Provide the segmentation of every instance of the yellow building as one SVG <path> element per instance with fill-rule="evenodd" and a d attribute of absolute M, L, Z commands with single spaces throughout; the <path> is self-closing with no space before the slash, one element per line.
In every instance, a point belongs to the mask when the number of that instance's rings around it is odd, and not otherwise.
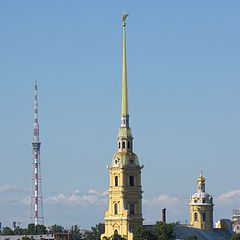
<path fill-rule="evenodd" d="M 190 199 L 190 225 L 191 225 L 200 229 L 207 230 L 213 230 L 213 207 L 214 205 L 212 196 L 205 192 L 205 179 L 202 175 L 202 171 L 200 172 L 200 176 L 198 179 L 198 192 L 192 195 Z"/>
<path fill-rule="evenodd" d="M 118 152 L 114 155 L 110 166 L 107 166 L 110 172 L 109 204 L 108 209 L 105 213 L 105 233 L 101 235 L 101 239 L 109 238 L 116 233 L 128 240 L 133 240 L 133 232 L 140 224 L 141 226 L 143 221 L 142 214 L 142 198 L 141 175 L 141 169 L 144 167 L 139 165 L 138 157 L 133 151 L 133 139 L 130 127 L 129 126 L 128 100 L 127 83 L 126 51 L 126 41 L 125 32 L 126 24 L 125 22 L 127 15 L 123 15 L 123 54 L 122 77 L 122 93 L 121 116 L 121 126 L 118 133 L 117 142 Z"/>

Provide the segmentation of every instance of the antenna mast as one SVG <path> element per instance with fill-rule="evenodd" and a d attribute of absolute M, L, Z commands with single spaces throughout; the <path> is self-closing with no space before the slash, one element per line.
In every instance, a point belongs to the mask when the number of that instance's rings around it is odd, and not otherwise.
<path fill-rule="evenodd" d="M 32 144 L 33 154 L 33 171 L 32 186 L 31 207 L 31 221 L 34 222 L 35 226 L 40 224 L 44 224 L 43 210 L 42 197 L 42 188 L 41 179 L 40 158 L 40 147 L 41 143 L 39 141 L 39 132 L 38 115 L 38 111 L 37 90 L 37 82 L 35 79 L 35 93 L 34 110 L 34 114 L 33 135 L 33 140 Z"/>

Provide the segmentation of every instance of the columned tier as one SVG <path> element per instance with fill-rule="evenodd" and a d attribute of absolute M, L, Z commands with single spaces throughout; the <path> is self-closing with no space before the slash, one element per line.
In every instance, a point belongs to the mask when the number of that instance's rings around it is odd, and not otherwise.
<path fill-rule="evenodd" d="M 129 116 L 128 115 L 125 115 L 121 116 L 121 127 L 127 127 L 128 129 L 129 125 Z"/>

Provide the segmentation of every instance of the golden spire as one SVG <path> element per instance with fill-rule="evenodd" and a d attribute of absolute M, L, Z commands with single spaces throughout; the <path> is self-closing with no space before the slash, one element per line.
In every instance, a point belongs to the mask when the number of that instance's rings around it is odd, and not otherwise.
<path fill-rule="evenodd" d="M 126 24 L 125 22 L 128 15 L 127 13 L 126 15 L 124 10 L 123 13 L 124 14 L 122 18 L 123 24 L 123 55 L 122 72 L 122 99 L 121 112 L 121 116 L 127 116 L 128 114 L 128 98 L 127 81 L 127 72 L 126 55 L 126 39 L 125 30 Z"/>

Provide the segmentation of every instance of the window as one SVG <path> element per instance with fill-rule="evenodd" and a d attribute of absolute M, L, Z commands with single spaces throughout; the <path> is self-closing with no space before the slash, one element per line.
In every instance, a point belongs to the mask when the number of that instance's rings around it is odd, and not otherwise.
<path fill-rule="evenodd" d="M 202 214 L 202 219 L 204 223 L 206 220 L 206 213 L 204 211 Z"/>
<path fill-rule="evenodd" d="M 118 186 L 118 176 L 115 176 L 115 186 Z"/>
<path fill-rule="evenodd" d="M 130 176 L 130 186 L 134 186 L 134 176 Z"/>
<path fill-rule="evenodd" d="M 128 140 L 128 150 L 130 147 L 130 142 Z"/>
<path fill-rule="evenodd" d="M 120 150 L 121 144 L 119 141 L 119 146 L 118 146 Z"/>
<path fill-rule="evenodd" d="M 205 203 L 206 202 L 205 199 L 202 199 L 202 202 Z"/>
<path fill-rule="evenodd" d="M 135 214 L 134 203 L 130 203 L 130 214 Z"/>
<path fill-rule="evenodd" d="M 114 235 L 118 235 L 118 231 L 116 229 L 114 232 Z"/>
<path fill-rule="evenodd" d="M 194 213 L 194 221 L 198 221 L 198 214 L 196 213 Z"/>
<path fill-rule="evenodd" d="M 122 148 L 125 149 L 125 142 L 122 142 Z"/>
<path fill-rule="evenodd" d="M 118 207 L 117 203 L 115 204 L 114 205 L 114 214 L 117 215 L 118 213 Z"/>

